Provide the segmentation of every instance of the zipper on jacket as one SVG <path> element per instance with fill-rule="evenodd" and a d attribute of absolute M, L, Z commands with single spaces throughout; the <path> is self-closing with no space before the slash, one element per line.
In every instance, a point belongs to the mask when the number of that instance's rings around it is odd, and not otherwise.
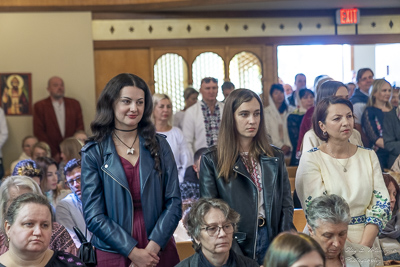
<path fill-rule="evenodd" d="M 247 178 L 256 188 L 257 193 L 256 204 L 256 214 L 257 214 L 255 222 L 255 228 L 253 229 L 257 229 L 255 231 L 255 240 L 253 250 L 253 259 L 255 259 L 256 252 L 256 248 L 258 235 L 258 200 L 259 196 L 258 195 L 259 193 L 256 185 L 253 180 L 246 175 L 241 172 L 237 170 L 233 170 Z"/>
<path fill-rule="evenodd" d="M 128 192 L 131 200 L 132 208 L 132 223 L 130 231 L 130 232 L 131 237 L 133 233 L 133 229 L 134 213 L 134 207 L 132 197 L 130 190 L 123 185 L 115 179 L 112 175 L 102 168 L 101 168 L 103 171 L 104 172 L 109 176 L 122 187 Z"/>

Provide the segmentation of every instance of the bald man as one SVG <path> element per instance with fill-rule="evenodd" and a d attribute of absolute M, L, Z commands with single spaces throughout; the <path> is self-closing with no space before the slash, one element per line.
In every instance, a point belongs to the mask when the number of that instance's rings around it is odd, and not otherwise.
<path fill-rule="evenodd" d="M 77 100 L 70 98 L 64 97 L 65 91 L 64 82 L 60 77 L 54 76 L 49 79 L 47 89 L 49 93 L 49 97 L 45 99 L 41 100 L 34 104 L 33 123 L 34 134 L 40 141 L 44 141 L 50 145 L 52 156 L 56 161 L 60 162 L 60 151 L 59 144 L 66 138 L 73 136 L 76 131 L 84 130 L 83 118 L 80 104 Z"/>

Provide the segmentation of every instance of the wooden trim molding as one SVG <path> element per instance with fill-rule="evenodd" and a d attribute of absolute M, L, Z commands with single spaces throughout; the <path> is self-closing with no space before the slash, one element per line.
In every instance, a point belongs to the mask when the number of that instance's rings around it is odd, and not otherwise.
<path fill-rule="evenodd" d="M 326 36 L 291 36 L 269 37 L 234 38 L 192 39 L 181 39 L 137 40 L 102 41 L 94 41 L 94 50 L 109 49 L 132 49 L 139 48 L 162 47 L 170 46 L 173 47 L 198 46 L 250 45 L 299 45 L 322 44 L 366 44 L 389 43 L 400 43 L 400 34 L 377 34 L 367 35 L 342 35 L 334 36 L 330 35 Z"/>

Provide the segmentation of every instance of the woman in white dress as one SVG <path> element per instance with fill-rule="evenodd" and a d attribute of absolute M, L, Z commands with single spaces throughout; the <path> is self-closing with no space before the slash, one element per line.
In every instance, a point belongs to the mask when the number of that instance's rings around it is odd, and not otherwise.
<path fill-rule="evenodd" d="M 184 125 L 182 125 L 185 113 L 186 110 L 193 105 L 197 103 L 197 100 L 199 93 L 197 90 L 191 87 L 187 87 L 184 91 L 184 97 L 185 105 L 183 110 L 178 111 L 174 114 L 173 125 L 174 126 L 180 128 L 182 131 L 183 126 Z"/>
<path fill-rule="evenodd" d="M 193 165 L 193 156 L 190 151 L 188 147 L 187 143 L 182 132 L 179 128 L 172 126 L 172 104 L 170 98 L 165 94 L 153 94 L 153 118 L 157 133 L 165 135 L 168 142 L 172 150 L 178 170 L 179 182 L 182 183 L 186 168 L 191 165 Z"/>
<path fill-rule="evenodd" d="M 269 106 L 264 108 L 264 114 L 266 127 L 269 134 L 271 138 L 271 144 L 281 149 L 285 156 L 289 157 L 292 148 L 288 132 L 287 125 L 287 119 L 288 115 L 294 110 L 294 108 L 289 110 L 289 106 L 286 102 L 285 99 L 283 86 L 280 84 L 273 84 L 270 89 L 270 97 Z"/>
<path fill-rule="evenodd" d="M 329 97 L 320 101 L 315 110 L 313 120 L 313 128 L 318 137 L 325 142 L 318 147 L 303 153 L 296 176 L 296 189 L 303 208 L 307 212 L 308 203 L 315 198 L 324 194 L 335 194 L 344 198 L 350 206 L 350 213 L 352 217 L 348 232 L 348 241 L 369 247 L 378 246 L 377 235 L 385 226 L 390 216 L 390 210 L 389 195 L 384 183 L 378 159 L 374 151 L 353 144 L 348 141 L 352 133 L 354 125 L 353 106 L 348 100 L 336 97 Z"/>

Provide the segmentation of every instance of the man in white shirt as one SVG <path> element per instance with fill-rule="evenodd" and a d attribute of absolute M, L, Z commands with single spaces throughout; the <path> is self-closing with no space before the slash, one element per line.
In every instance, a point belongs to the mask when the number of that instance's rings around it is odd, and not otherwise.
<path fill-rule="evenodd" d="M 186 110 L 184 118 L 182 131 L 188 143 L 191 154 L 203 147 L 210 147 L 217 144 L 218 133 L 224 105 L 223 103 L 217 101 L 218 89 L 218 80 L 212 77 L 202 78 L 200 92 L 202 96 L 202 100 L 193 105 L 188 109 Z"/>
<path fill-rule="evenodd" d="M 63 80 L 59 77 L 55 76 L 49 79 L 47 89 L 50 95 L 49 97 L 34 104 L 33 123 L 34 135 L 41 141 L 45 142 L 50 145 L 52 156 L 56 161 L 60 161 L 60 151 L 59 144 L 66 138 L 73 136 L 76 131 L 84 130 L 83 118 L 80 104 L 77 100 L 70 98 L 64 97 L 65 89 Z"/>
<path fill-rule="evenodd" d="M 7 124 L 4 112 L 2 108 L 0 108 L 0 179 L 2 179 L 4 175 L 4 170 L 2 152 L 2 148 L 6 141 L 8 137 L 8 131 Z"/>
<path fill-rule="evenodd" d="M 64 168 L 64 172 L 67 186 L 68 185 L 72 192 L 69 194 L 59 202 L 56 208 L 56 218 L 57 222 L 64 226 L 67 230 L 71 236 L 77 248 L 79 248 L 81 244 L 78 238 L 73 229 L 74 226 L 78 227 L 85 236 L 88 241 L 90 240 L 92 235 L 87 229 L 85 221 L 83 215 L 81 197 L 81 159 L 73 159 L 68 162 Z"/>

